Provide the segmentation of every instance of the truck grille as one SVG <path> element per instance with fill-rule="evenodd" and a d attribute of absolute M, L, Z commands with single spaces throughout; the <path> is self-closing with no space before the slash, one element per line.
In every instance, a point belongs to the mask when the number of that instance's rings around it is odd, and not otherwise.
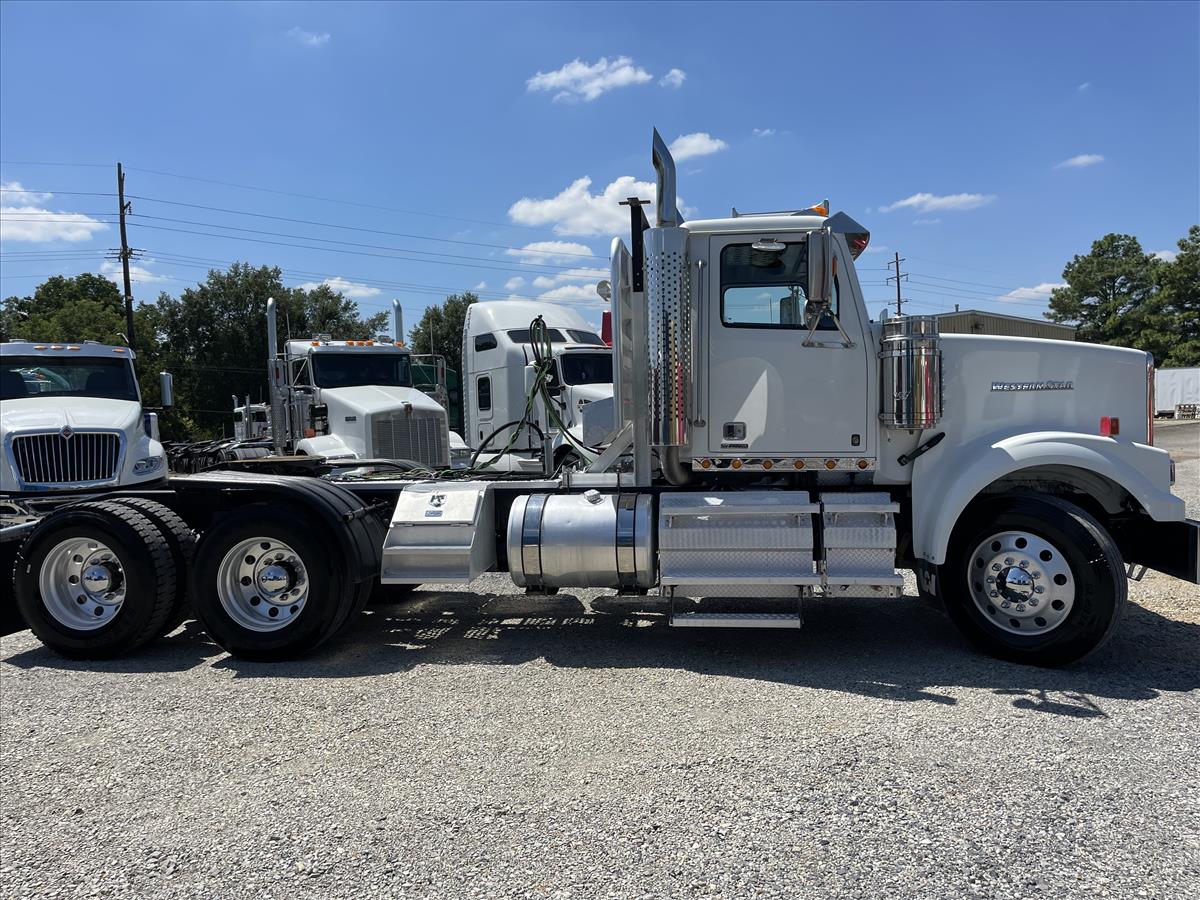
<path fill-rule="evenodd" d="M 444 467 L 449 465 L 447 426 L 445 419 L 439 415 L 419 416 L 388 415 L 371 417 L 372 456 L 385 459 L 404 459 L 416 461 L 427 465 Z"/>
<path fill-rule="evenodd" d="M 12 459 L 20 479 L 25 485 L 44 485 L 67 486 L 115 480 L 121 455 L 121 438 L 119 434 L 96 432 L 75 432 L 67 438 L 58 433 L 23 435 L 14 436 L 11 443 Z"/>

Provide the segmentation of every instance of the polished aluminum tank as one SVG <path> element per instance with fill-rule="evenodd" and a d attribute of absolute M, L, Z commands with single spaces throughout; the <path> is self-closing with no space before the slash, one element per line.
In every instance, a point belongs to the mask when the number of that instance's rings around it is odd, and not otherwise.
<path fill-rule="evenodd" d="M 879 355 L 881 378 L 881 419 L 886 426 L 907 429 L 922 429 L 934 427 L 942 416 L 942 362 L 937 318 L 932 316 L 917 316 L 901 315 L 884 321 Z"/>
<path fill-rule="evenodd" d="M 647 494 L 603 494 L 591 489 L 583 494 L 534 494 L 517 497 L 510 511 L 507 526 L 507 549 L 510 574 L 517 585 L 535 590 L 559 587 L 607 587 L 630 591 L 652 587 L 655 582 L 654 555 L 653 498 Z"/>
<path fill-rule="evenodd" d="M 674 227 L 657 227 L 644 232 L 645 262 L 645 297 L 647 321 L 647 368 L 649 396 L 650 443 L 660 447 L 678 447 L 687 445 L 693 371 L 690 303 L 691 293 L 686 249 L 687 231 Z"/>

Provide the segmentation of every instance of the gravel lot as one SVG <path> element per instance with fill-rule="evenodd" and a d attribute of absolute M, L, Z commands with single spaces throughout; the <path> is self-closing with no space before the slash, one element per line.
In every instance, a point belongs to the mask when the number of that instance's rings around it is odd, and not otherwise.
<path fill-rule="evenodd" d="M 489 577 L 479 593 L 424 591 L 408 602 L 372 607 L 348 637 L 312 660 L 273 666 L 231 660 L 190 625 L 133 659 L 104 664 L 67 662 L 42 649 L 27 631 L 0 638 L 0 894 L 7 897 L 860 897 L 1197 897 L 1200 887 L 1200 590 L 1153 574 L 1130 588 L 1134 604 L 1113 641 L 1099 655 L 1069 670 L 1038 670 L 987 660 L 966 647 L 949 624 L 914 600 L 810 602 L 802 632 L 695 632 L 667 629 L 659 616 L 629 617 L 594 592 L 537 602 L 515 595 L 507 578 Z M 1160 428 L 1158 443 L 1178 451 L 1179 489 L 1200 517 L 1200 424 Z"/>

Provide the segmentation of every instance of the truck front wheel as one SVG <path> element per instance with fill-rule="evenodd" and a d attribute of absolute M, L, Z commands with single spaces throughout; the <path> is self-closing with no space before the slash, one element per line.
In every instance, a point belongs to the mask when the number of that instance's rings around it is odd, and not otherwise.
<path fill-rule="evenodd" d="M 989 500 L 970 512 L 955 530 L 945 565 L 939 568 L 938 586 L 948 614 L 965 636 L 991 655 L 1017 662 L 1047 666 L 1065 665 L 1083 658 L 1101 647 L 1113 633 L 1127 603 L 1127 584 L 1119 549 L 1100 523 L 1080 507 L 1055 497 L 1016 496 Z"/>
<path fill-rule="evenodd" d="M 204 534 L 197 549 L 193 571 L 192 598 L 197 617 L 212 639 L 233 655 L 249 659 L 272 660 L 296 657 L 313 649 L 337 632 L 349 617 L 359 597 L 358 585 L 350 583 L 316 530 L 305 526 L 300 516 L 254 504 L 230 514 Z"/>

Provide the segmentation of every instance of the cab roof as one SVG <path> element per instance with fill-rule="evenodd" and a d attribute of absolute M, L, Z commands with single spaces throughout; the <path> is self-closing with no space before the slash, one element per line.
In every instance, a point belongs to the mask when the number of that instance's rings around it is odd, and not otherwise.
<path fill-rule="evenodd" d="M 114 358 L 135 358 L 135 352 L 128 347 L 101 344 L 93 342 L 6 341 L 0 344 L 0 356 L 33 356 L 50 358 L 63 357 Z"/>

